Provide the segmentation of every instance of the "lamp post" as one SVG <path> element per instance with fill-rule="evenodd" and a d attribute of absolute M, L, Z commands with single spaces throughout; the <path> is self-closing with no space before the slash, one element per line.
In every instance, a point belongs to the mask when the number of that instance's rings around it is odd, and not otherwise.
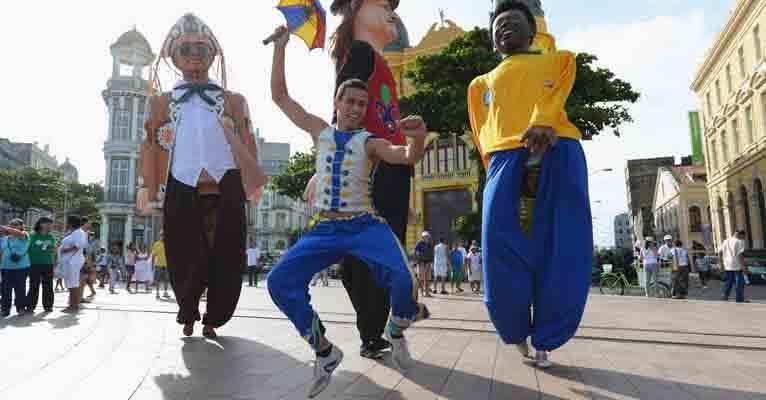
<path fill-rule="evenodd" d="M 599 173 L 608 172 L 613 172 L 613 168 L 601 168 L 603 169 L 599 169 L 591 171 L 588 174 L 588 176 L 592 176 L 595 175 Z"/>

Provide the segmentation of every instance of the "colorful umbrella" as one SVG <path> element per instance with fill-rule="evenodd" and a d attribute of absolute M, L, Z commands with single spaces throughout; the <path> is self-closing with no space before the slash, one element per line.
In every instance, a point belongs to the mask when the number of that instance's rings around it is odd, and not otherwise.
<path fill-rule="evenodd" d="M 319 0 L 280 0 L 277 9 L 280 10 L 286 19 L 289 32 L 301 38 L 310 49 L 320 48 L 324 49 L 326 30 L 326 13 Z"/>

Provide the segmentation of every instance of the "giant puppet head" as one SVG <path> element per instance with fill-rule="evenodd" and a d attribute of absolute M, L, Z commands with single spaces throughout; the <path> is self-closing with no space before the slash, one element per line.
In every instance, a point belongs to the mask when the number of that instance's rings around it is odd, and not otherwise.
<path fill-rule="evenodd" d="M 181 17 L 171 29 L 163 43 L 161 52 L 154 69 L 153 84 L 159 85 L 158 72 L 160 62 L 164 61 L 168 66 L 172 63 L 176 73 L 180 75 L 186 72 L 206 72 L 218 61 L 217 71 L 222 84 L 226 88 L 225 62 L 222 48 L 209 26 L 194 14 L 188 13 Z"/>
<path fill-rule="evenodd" d="M 332 58 L 336 60 L 342 60 L 350 46 L 353 40 L 358 40 L 363 33 L 366 38 L 372 38 L 375 42 L 387 45 L 398 39 L 397 16 L 395 11 L 399 4 L 399 0 L 334 0 L 329 8 L 332 14 L 342 16 L 342 21 L 332 38 Z"/>

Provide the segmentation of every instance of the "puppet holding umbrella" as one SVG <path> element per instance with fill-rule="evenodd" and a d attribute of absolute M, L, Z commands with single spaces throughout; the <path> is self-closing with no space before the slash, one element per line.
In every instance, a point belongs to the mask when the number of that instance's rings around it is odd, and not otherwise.
<path fill-rule="evenodd" d="M 281 0 L 276 7 L 284 16 L 286 20 L 286 25 L 289 32 L 297 36 L 303 40 L 310 50 L 318 48 L 324 49 L 326 32 L 326 14 L 324 9 L 318 0 Z M 263 41 L 264 46 L 271 43 L 278 35 L 272 35 Z"/>

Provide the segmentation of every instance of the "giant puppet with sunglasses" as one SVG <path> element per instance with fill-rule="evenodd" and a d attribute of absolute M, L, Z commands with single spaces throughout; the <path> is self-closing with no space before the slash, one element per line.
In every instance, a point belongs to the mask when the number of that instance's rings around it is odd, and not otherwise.
<path fill-rule="evenodd" d="M 187 337 L 193 333 L 194 323 L 200 319 L 199 304 L 203 292 L 207 289 L 207 310 L 202 319 L 204 337 L 215 337 L 215 329 L 225 324 L 232 316 L 241 292 L 241 272 L 245 266 L 246 217 L 245 205 L 248 200 L 256 202 L 267 177 L 258 164 L 256 143 L 245 98 L 226 89 L 225 63 L 222 48 L 209 27 L 196 16 L 187 13 L 173 26 L 162 47 L 162 52 L 154 69 L 153 87 L 159 87 L 158 70 L 161 62 L 170 60 L 182 79 L 175 84 L 172 90 L 152 97 L 150 103 L 150 115 L 145 124 L 147 136 L 141 147 L 142 184 L 137 201 L 139 210 L 147 214 L 154 208 L 162 210 L 164 218 L 164 234 L 169 272 L 179 307 L 177 322 L 184 325 L 183 332 Z M 217 60 L 221 83 L 211 80 L 208 72 Z"/>

